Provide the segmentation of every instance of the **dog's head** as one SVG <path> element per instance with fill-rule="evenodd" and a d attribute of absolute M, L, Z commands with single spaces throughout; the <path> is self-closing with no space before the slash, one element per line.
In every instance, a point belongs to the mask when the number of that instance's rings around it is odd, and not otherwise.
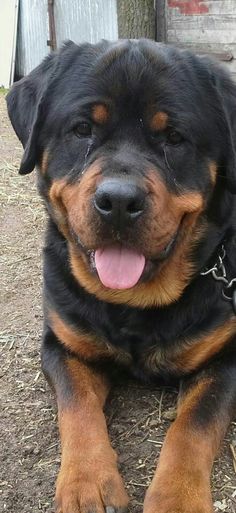
<path fill-rule="evenodd" d="M 195 249 L 207 235 L 213 225 L 217 230 L 228 223 L 231 206 L 229 200 L 236 191 L 235 127 L 236 123 L 236 89 L 226 72 L 207 60 L 163 45 L 141 40 L 78 46 L 69 42 L 57 53 L 50 56 L 27 77 L 14 85 L 7 98 L 9 113 L 13 126 L 25 149 L 20 169 L 21 174 L 30 173 L 36 165 L 39 171 L 39 188 L 46 201 L 49 212 L 61 232 L 68 240 L 72 272 L 86 289 L 104 300 L 142 306 L 170 303 L 178 298 L 196 270 L 196 260 L 193 255 Z"/>

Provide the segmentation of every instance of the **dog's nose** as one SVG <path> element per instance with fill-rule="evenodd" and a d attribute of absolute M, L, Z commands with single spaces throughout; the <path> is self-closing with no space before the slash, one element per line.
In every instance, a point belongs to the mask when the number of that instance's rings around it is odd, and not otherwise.
<path fill-rule="evenodd" d="M 127 182 L 123 180 L 114 179 L 112 180 L 105 180 L 97 188 L 94 199 L 94 206 L 99 213 L 103 220 L 110 224 L 113 224 L 116 229 L 121 229 L 137 220 L 137 218 L 141 216 L 144 210 L 146 193 L 142 188 L 135 183 L 131 182 Z"/>

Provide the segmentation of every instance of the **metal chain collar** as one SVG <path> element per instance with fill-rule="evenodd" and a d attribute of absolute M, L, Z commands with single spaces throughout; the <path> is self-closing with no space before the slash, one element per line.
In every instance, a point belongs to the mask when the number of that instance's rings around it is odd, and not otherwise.
<path fill-rule="evenodd" d="M 223 243 L 222 245 L 220 253 L 217 258 L 217 261 L 212 268 L 204 270 L 200 274 L 204 276 L 211 274 L 215 280 L 220 282 L 223 284 L 222 291 L 222 295 L 225 300 L 232 302 L 233 309 L 236 316 L 236 278 L 229 280 L 227 277 L 226 266 L 225 268 L 224 260 L 226 256 L 226 251 Z"/>

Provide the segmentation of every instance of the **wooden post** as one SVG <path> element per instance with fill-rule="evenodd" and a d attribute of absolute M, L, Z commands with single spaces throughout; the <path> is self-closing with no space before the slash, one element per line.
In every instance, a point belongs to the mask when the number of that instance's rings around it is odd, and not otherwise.
<path fill-rule="evenodd" d="M 157 0 L 156 3 L 156 41 L 165 43 L 167 41 L 166 28 L 166 0 Z"/>
<path fill-rule="evenodd" d="M 56 39 L 55 20 L 54 15 L 54 0 L 48 0 L 48 6 L 49 26 L 49 32 L 50 38 L 47 42 L 47 45 L 50 46 L 50 47 L 52 51 L 56 50 L 57 46 Z"/>

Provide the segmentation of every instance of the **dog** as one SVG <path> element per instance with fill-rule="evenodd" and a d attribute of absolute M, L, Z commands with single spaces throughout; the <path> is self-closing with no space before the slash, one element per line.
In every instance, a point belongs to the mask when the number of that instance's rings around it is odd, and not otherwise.
<path fill-rule="evenodd" d="M 32 72 L 13 86 L 7 97 L 9 115 L 16 133 L 25 148 L 19 172 L 24 175 L 37 168 L 39 192 L 44 199 L 48 215 L 44 256 L 44 329 L 42 351 L 42 369 L 56 393 L 62 451 L 62 460 L 56 488 L 56 513 L 120 513 L 126 511 L 128 499 L 117 465 L 117 457 L 109 442 L 103 408 L 114 377 L 123 372 L 149 382 L 158 379 L 180 382 L 177 416 L 167 433 L 153 480 L 145 496 L 144 513 L 211 513 L 213 509 L 210 487 L 210 477 L 213 461 L 236 407 L 236 140 L 236 86 L 226 70 L 208 58 L 146 40 L 125 40 L 112 43 L 105 41 L 95 45 L 66 42 L 61 49 L 50 55 Z"/>

